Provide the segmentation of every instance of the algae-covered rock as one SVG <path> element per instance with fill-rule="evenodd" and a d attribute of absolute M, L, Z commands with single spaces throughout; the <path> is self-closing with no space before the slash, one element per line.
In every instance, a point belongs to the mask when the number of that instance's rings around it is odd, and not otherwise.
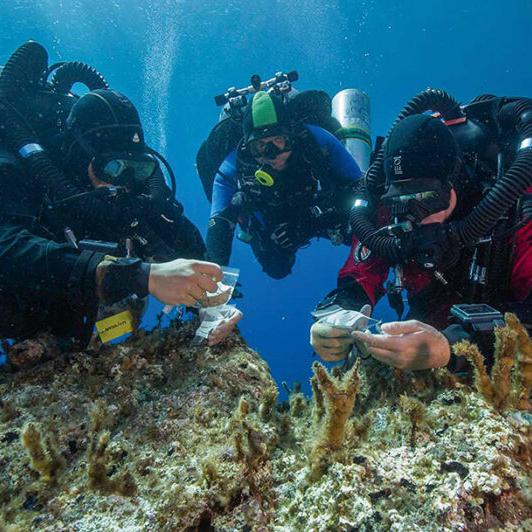
<path fill-rule="evenodd" d="M 0 529 L 27 530 L 175 530 L 205 526 L 218 514 L 234 511 L 250 497 L 251 489 L 268 474 L 261 471 L 276 438 L 276 431 L 256 414 L 261 403 L 269 403 L 276 390 L 265 362 L 234 336 L 222 349 L 189 349 L 193 333 L 191 328 L 183 327 L 135 339 L 116 347 L 102 347 L 96 352 L 69 354 L 24 371 L 3 374 L 0 383 L 0 397 L 10 414 L 0 418 Z M 240 400 L 247 401 L 248 413 L 233 427 L 234 414 Z M 245 459 L 236 455 L 235 436 L 245 434 Z"/>
<path fill-rule="evenodd" d="M 322 366 L 315 367 L 314 400 L 307 399 L 296 389 L 291 395 L 288 409 L 276 405 L 277 391 L 265 362 L 236 336 L 218 348 L 191 348 L 192 328 L 184 326 L 131 339 L 126 344 L 59 356 L 30 369 L 0 374 L 0 530 L 89 531 L 262 530 L 367 530 L 523 530 L 531 524 L 530 475 L 530 413 L 516 407 L 529 404 L 523 394 L 529 384 L 520 374 L 502 372 L 504 382 L 523 382 L 510 403 L 501 397 L 495 404 L 481 385 L 475 388 L 450 377 L 445 371 L 397 372 L 372 361 L 365 361 L 343 376 L 330 376 Z M 512 344 L 519 362 L 512 367 L 525 369 L 530 340 L 520 335 Z M 316 475 L 316 451 L 324 465 Z M 508 345 L 503 349 L 505 361 L 513 355 Z"/>

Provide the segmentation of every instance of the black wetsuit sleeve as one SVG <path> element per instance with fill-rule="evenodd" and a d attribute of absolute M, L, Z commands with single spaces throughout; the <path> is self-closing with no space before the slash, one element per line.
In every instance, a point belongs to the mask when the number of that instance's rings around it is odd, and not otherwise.
<path fill-rule="evenodd" d="M 213 188 L 212 204 L 206 241 L 207 252 L 206 256 L 208 260 L 224 266 L 228 264 L 230 259 L 232 248 L 232 242 L 238 217 L 238 209 L 232 205 L 232 200 L 233 196 L 237 190 L 237 169 L 236 152 L 231 152 L 222 163 L 215 177 Z"/>
<path fill-rule="evenodd" d="M 232 243 L 235 227 L 235 222 L 229 217 L 225 217 L 223 212 L 210 218 L 206 240 L 207 252 L 206 256 L 207 260 L 223 266 L 229 265 L 232 248 Z"/>
<path fill-rule="evenodd" d="M 329 293 L 325 297 L 317 306 L 315 310 L 323 310 L 330 306 L 337 305 L 347 310 L 352 310 L 359 311 L 363 306 L 367 304 L 371 305 L 371 302 L 364 290 L 357 282 L 350 278 L 340 278 L 338 282 L 337 288 Z"/>
<path fill-rule="evenodd" d="M 67 244 L 61 244 L 33 234 L 21 224 L 5 222 L 0 225 L 0 285 L 9 290 L 23 289 L 68 295 L 86 300 L 94 298 L 95 291 L 95 273 L 96 267 L 104 255 L 100 253 L 76 250 Z"/>

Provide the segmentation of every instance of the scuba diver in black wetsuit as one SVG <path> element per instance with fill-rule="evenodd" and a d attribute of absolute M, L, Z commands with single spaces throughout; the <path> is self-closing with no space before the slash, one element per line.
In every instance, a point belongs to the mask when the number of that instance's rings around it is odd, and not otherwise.
<path fill-rule="evenodd" d="M 174 199 L 175 185 L 173 173 L 163 157 L 145 144 L 143 131 L 136 108 L 124 95 L 109 89 L 106 80 L 90 66 L 75 62 L 61 63 L 48 67 L 48 54 L 40 44 L 30 41 L 15 51 L 0 72 L 0 179 L 2 194 L 0 209 L 0 337 L 22 339 L 46 332 L 74 341 L 81 348 L 90 340 L 99 303 L 112 304 L 134 294 L 141 299 L 150 293 L 166 304 L 194 304 L 209 291 L 215 291 L 222 274 L 220 266 L 199 260 L 204 257 L 205 247 L 199 231 L 183 214 L 183 207 Z M 80 82 L 91 90 L 80 98 L 72 93 L 73 84 Z M 159 161 L 163 162 L 172 180 L 172 188 L 167 185 Z"/>
<path fill-rule="evenodd" d="M 285 103 L 280 95 L 271 92 L 257 91 L 243 112 L 243 137 L 236 149 L 230 152 L 220 166 L 215 176 L 212 194 L 212 206 L 206 242 L 208 259 L 223 265 L 229 264 L 233 236 L 237 223 L 241 228 L 239 239 L 249 242 L 256 257 L 263 269 L 270 277 L 279 279 L 291 273 L 297 251 L 315 237 L 329 238 L 335 245 L 347 241 L 347 217 L 361 172 L 357 163 L 340 142 L 328 131 L 314 124 L 313 120 L 296 122 L 289 111 L 291 102 Z M 325 95 L 326 116 L 331 119 L 330 99 L 324 93 L 309 91 L 313 97 Z M 305 92 L 295 97 L 305 97 Z"/>
<path fill-rule="evenodd" d="M 354 339 L 366 343 L 373 358 L 402 369 L 422 369 L 446 366 L 456 370 L 459 361 L 451 356 L 450 346 L 461 339 L 472 339 L 488 355 L 493 347 L 493 329 L 503 323 L 502 311 L 514 312 L 529 330 L 532 323 L 532 102 L 530 98 L 509 98 L 484 95 L 463 106 L 445 92 L 430 89 L 418 95 L 403 109 L 361 184 L 350 216 L 354 237 L 349 257 L 339 274 L 338 287 L 317 307 L 316 318 L 334 306 L 358 311 L 365 305 L 374 305 L 386 292 L 391 305 L 402 319 L 404 291 L 408 296 L 410 321 L 382 324 L 382 335 L 354 332 L 352 336 L 318 321 L 311 329 L 311 342 L 316 352 L 326 360 L 341 360 L 351 351 Z M 438 112 L 437 117 L 421 114 L 429 110 Z M 386 282 L 391 270 L 393 280 Z"/>

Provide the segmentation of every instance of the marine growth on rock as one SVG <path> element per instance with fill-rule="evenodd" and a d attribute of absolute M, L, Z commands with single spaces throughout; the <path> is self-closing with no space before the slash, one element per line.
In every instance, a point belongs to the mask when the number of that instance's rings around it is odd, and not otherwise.
<path fill-rule="evenodd" d="M 395 371 L 374 361 L 360 361 L 348 372 L 334 375 L 321 365 L 315 365 L 311 399 L 292 389 L 288 406 L 276 405 L 278 393 L 265 362 L 235 334 L 220 348 L 191 348 L 193 327 L 177 326 L 133 339 L 119 346 L 93 346 L 88 352 L 59 354 L 28 369 L 0 373 L 0 530 L 88 531 L 265 530 L 347 531 L 352 530 L 517 530 L 532 526 L 530 491 L 530 376 L 532 343 L 514 316 L 506 316 L 506 327 L 497 333 L 496 362 L 490 375 L 476 346 L 462 344 L 456 351 L 472 361 L 477 374 L 473 382 L 453 377 L 443 370 L 412 373 Z"/>

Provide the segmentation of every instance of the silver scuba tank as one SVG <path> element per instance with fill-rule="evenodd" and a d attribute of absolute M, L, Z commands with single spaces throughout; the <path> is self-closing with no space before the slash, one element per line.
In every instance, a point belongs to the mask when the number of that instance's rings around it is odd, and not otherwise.
<path fill-rule="evenodd" d="M 370 102 L 367 94 L 357 89 L 345 89 L 336 94 L 332 101 L 332 115 L 341 123 L 341 129 L 335 134 L 343 143 L 347 150 L 355 160 L 364 173 L 369 167 L 370 156 L 372 147 L 371 136 Z"/>

